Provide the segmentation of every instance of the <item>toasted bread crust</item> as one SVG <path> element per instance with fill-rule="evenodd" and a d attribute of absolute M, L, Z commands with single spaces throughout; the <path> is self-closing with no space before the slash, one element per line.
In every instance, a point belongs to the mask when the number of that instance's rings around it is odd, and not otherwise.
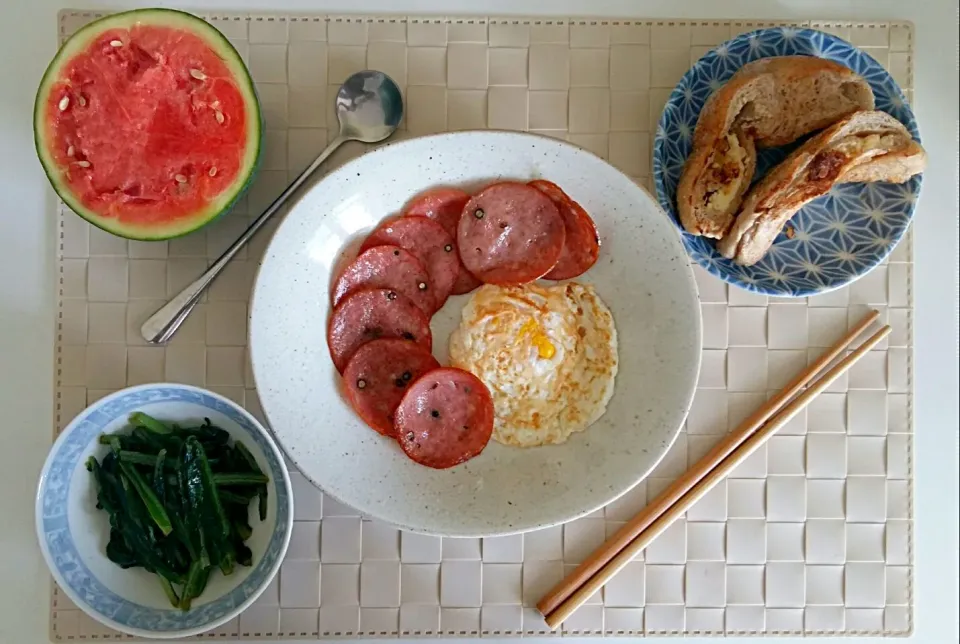
<path fill-rule="evenodd" d="M 808 202 L 826 193 L 837 183 L 872 181 L 903 182 L 924 169 L 926 156 L 920 145 L 913 140 L 904 126 L 892 116 L 880 111 L 860 111 L 847 116 L 806 142 L 769 173 L 747 194 L 741 211 L 727 235 L 717 245 L 722 255 L 742 265 L 752 265 L 763 257 L 787 221 Z"/>
<path fill-rule="evenodd" d="M 771 117 L 756 119 L 755 139 L 758 147 L 774 147 L 788 144 L 809 133 L 824 128 L 851 112 L 874 109 L 874 97 L 868 83 L 851 69 L 834 61 L 808 56 L 784 56 L 757 60 L 745 65 L 733 76 L 747 79 L 755 75 L 771 75 L 775 86 L 773 95 L 758 97 L 760 101 L 770 100 L 770 105 L 765 111 Z"/>

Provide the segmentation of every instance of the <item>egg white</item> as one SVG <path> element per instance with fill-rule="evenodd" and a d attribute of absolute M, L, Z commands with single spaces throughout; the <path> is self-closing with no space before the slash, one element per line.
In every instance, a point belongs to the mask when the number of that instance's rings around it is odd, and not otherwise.
<path fill-rule="evenodd" d="M 551 286 L 530 284 L 519 287 L 481 286 L 462 310 L 460 326 L 450 335 L 449 348 L 451 364 L 473 373 L 487 385 L 493 398 L 495 413 L 493 438 L 501 443 L 524 447 L 563 443 L 575 432 L 583 431 L 602 416 L 613 394 L 618 365 L 617 336 L 612 315 L 591 286 L 570 282 Z"/>

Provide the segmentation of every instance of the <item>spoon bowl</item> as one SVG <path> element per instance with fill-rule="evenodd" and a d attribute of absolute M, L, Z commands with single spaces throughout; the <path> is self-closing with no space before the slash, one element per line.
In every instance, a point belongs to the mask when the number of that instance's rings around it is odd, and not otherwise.
<path fill-rule="evenodd" d="M 381 72 L 368 70 L 355 73 L 346 80 L 338 92 L 336 100 L 336 109 L 340 127 L 340 136 L 347 140 L 355 140 L 367 143 L 374 143 L 382 141 L 392 135 L 399 125 L 403 115 L 403 102 L 400 89 L 390 77 Z"/>

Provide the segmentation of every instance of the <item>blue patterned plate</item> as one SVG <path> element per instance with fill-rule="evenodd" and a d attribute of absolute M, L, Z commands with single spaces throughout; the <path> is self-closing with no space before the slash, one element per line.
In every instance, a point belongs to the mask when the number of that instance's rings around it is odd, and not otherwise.
<path fill-rule="evenodd" d="M 912 218 L 922 179 L 918 176 L 903 184 L 843 184 L 805 206 L 789 223 L 796 233 L 791 240 L 782 233 L 765 257 L 752 267 L 741 267 L 716 252 L 714 240 L 682 233 L 682 241 L 689 255 L 707 271 L 729 283 L 751 291 L 777 296 L 802 297 L 836 289 L 858 279 L 885 259 L 905 233 Z M 898 85 L 878 62 L 863 51 L 834 36 L 816 30 L 780 27 L 745 33 L 711 50 L 687 72 L 672 93 L 660 118 L 654 146 L 654 178 L 659 202 L 682 232 L 676 208 L 676 190 L 684 163 L 691 150 L 692 136 L 700 111 L 709 96 L 747 62 L 766 57 L 788 55 L 812 55 L 840 62 L 866 78 L 876 97 L 876 107 L 900 120 L 919 142 L 916 121 Z M 790 148 L 758 150 L 756 179 L 785 157 Z"/>
<path fill-rule="evenodd" d="M 175 384 L 148 384 L 125 389 L 103 398 L 81 413 L 63 430 L 53 446 L 42 471 L 36 501 L 36 527 L 41 550 L 59 587 L 88 615 L 113 629 L 140 637 L 167 638 L 187 637 L 212 629 L 232 619 L 253 602 L 276 575 L 290 539 L 293 519 L 293 502 L 290 482 L 281 454 L 269 434 L 248 412 L 222 396 L 194 387 Z M 121 569 L 106 558 L 104 549 L 110 534 L 107 513 L 96 509 L 95 483 L 83 464 L 91 454 L 101 458 L 109 448 L 98 444 L 98 435 L 123 429 L 131 412 L 139 410 L 169 422 L 199 421 L 206 417 L 244 443 L 271 479 L 267 519 L 250 518 L 253 534 L 247 543 L 253 552 L 253 567 L 237 566 L 233 575 L 226 577 L 215 570 L 202 596 L 194 601 L 191 611 L 172 609 L 155 576 L 140 568 Z"/>

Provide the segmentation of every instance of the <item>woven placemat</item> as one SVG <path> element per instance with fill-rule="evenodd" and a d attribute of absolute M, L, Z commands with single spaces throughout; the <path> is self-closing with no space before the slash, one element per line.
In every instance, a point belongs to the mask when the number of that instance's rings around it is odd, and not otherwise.
<path fill-rule="evenodd" d="M 365 518 L 325 496 L 293 470 L 297 517 L 289 554 L 276 580 L 243 615 L 201 638 L 288 638 L 546 635 L 547 629 L 533 604 L 549 588 L 692 463 L 871 306 L 895 329 L 887 342 L 871 353 L 661 537 L 563 625 L 563 635 L 800 634 L 904 635 L 912 630 L 912 344 L 911 243 L 909 234 L 889 260 L 850 287 L 804 300 L 769 299 L 728 286 L 696 268 L 704 322 L 703 366 L 693 410 L 673 449 L 647 480 L 606 509 L 561 527 L 497 539 L 443 539 L 404 533 Z M 404 88 L 407 114 L 400 137 L 475 128 L 530 130 L 565 139 L 603 157 L 650 189 L 651 134 L 668 95 L 685 70 L 709 48 L 739 33 L 774 24 L 813 26 L 852 41 L 886 66 L 912 99 L 912 28 L 909 24 L 536 18 L 208 15 L 236 46 L 251 67 L 267 123 L 262 171 L 248 194 L 229 216 L 185 238 L 159 243 L 128 242 L 91 227 L 61 205 L 57 218 L 59 275 L 55 405 L 57 430 L 95 399 L 128 385 L 170 380 L 203 386 L 234 399 L 263 419 L 247 355 L 247 303 L 256 266 L 277 223 L 273 222 L 230 264 L 168 347 L 146 346 L 138 331 L 142 321 L 205 268 L 336 134 L 332 99 L 340 81 L 361 68 L 381 68 Z M 53 587 L 50 636 L 56 640 L 105 640 L 123 638 L 85 615 Z M 61 40 L 96 16 L 90 12 L 64 11 L 59 18 Z M 365 151 L 356 143 L 340 149 L 327 168 Z"/>

